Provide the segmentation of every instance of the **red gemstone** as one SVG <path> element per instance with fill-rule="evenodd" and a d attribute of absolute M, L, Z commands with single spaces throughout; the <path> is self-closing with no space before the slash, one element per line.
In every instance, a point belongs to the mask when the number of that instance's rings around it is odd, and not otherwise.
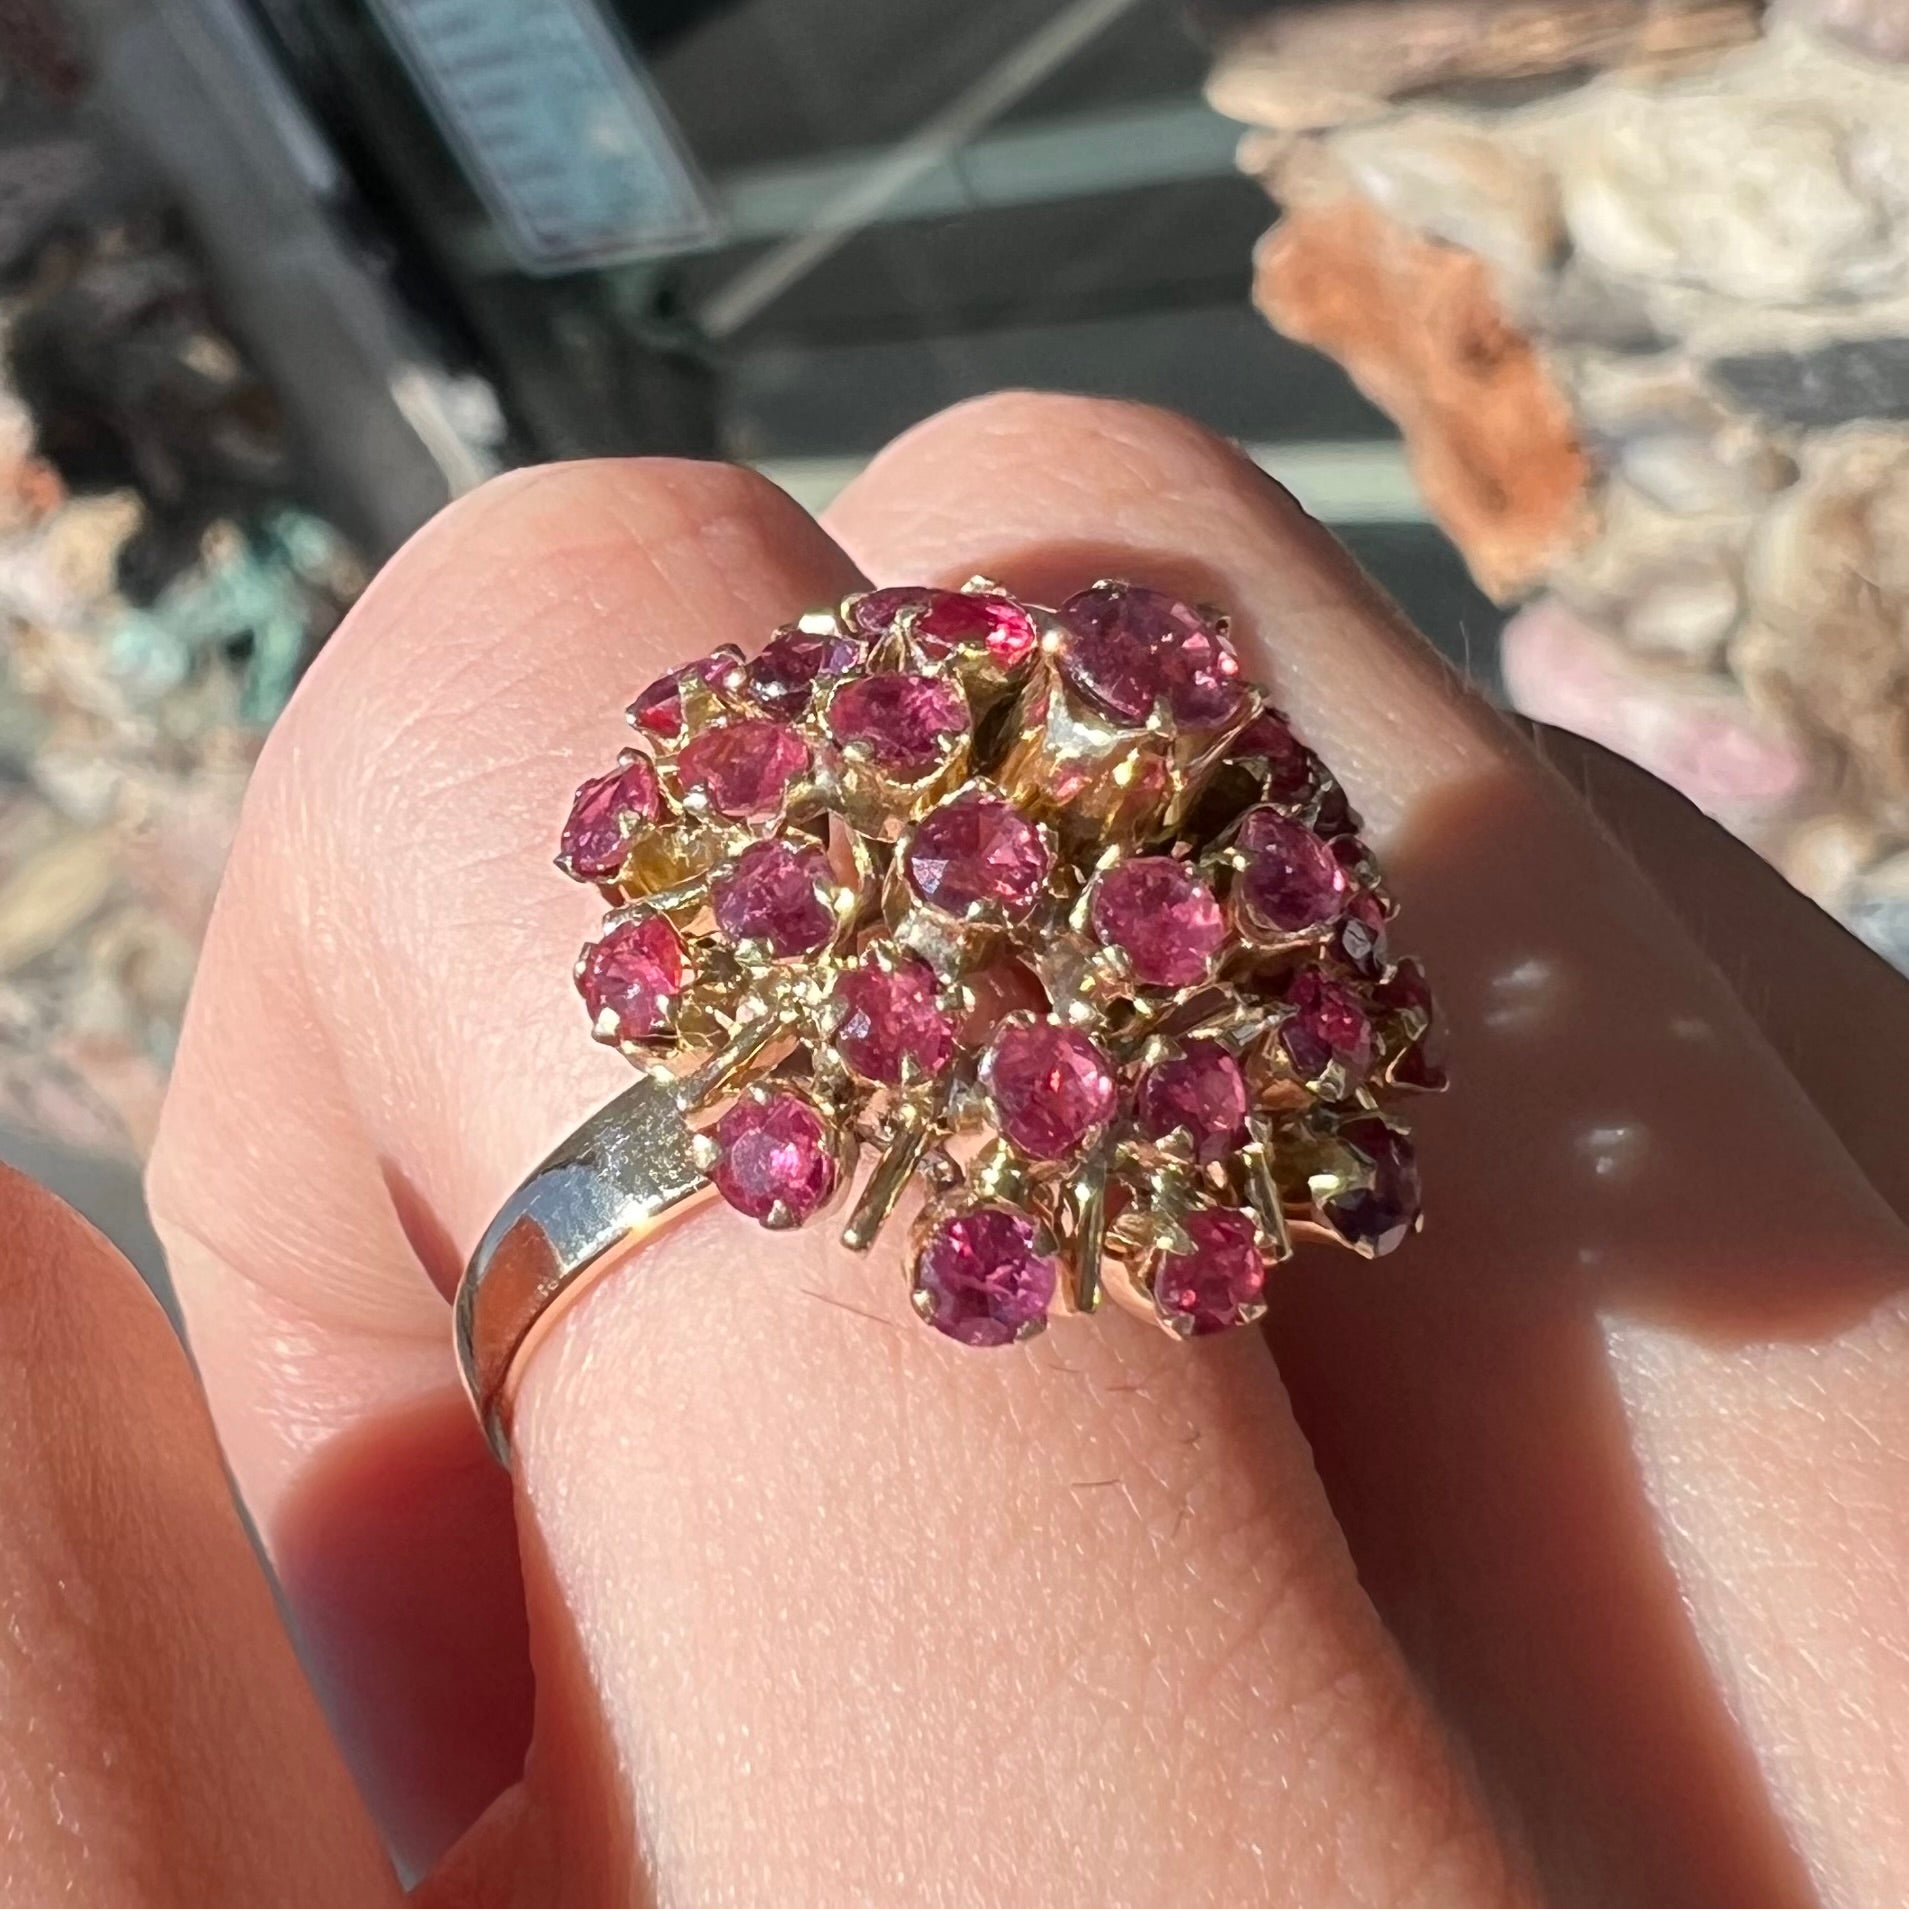
<path fill-rule="evenodd" d="M 1292 1012 L 1279 1028 L 1279 1043 L 1300 1080 L 1317 1080 L 1336 1062 L 1346 1071 L 1348 1088 L 1361 1085 L 1373 1066 L 1374 1038 L 1371 1020 L 1362 1002 L 1349 986 L 1317 968 L 1305 968 L 1293 977 L 1286 990 L 1286 1000 Z"/>
<path fill-rule="evenodd" d="M 621 922 L 585 950 L 576 980 L 593 1024 L 601 1030 L 606 1010 L 615 1017 L 610 1038 L 634 1041 L 660 1032 L 667 1006 L 682 991 L 685 975 L 685 949 L 676 928 L 664 916 L 647 916 Z"/>
<path fill-rule="evenodd" d="M 752 697 L 775 717 L 792 721 L 807 711 L 815 683 L 821 676 L 838 674 L 859 660 L 862 646 L 850 637 L 814 634 L 793 626 L 779 631 L 748 666 L 748 684 Z"/>
<path fill-rule="evenodd" d="M 1377 1116 L 1347 1121 L 1339 1130 L 1339 1137 L 1367 1162 L 1366 1183 L 1324 1200 L 1320 1214 L 1342 1239 L 1375 1255 L 1390 1252 L 1410 1233 L 1419 1215 L 1421 1198 L 1420 1179 L 1415 1151 L 1409 1137 Z"/>
<path fill-rule="evenodd" d="M 1263 1308 L 1267 1269 L 1250 1216 L 1232 1209 L 1203 1209 L 1187 1214 L 1184 1224 L 1196 1250 L 1186 1254 L 1159 1253 L 1154 1260 L 1151 1286 L 1156 1301 L 1166 1319 L 1195 1337 L 1221 1332 L 1255 1317 Z"/>
<path fill-rule="evenodd" d="M 1167 856 L 1146 856 L 1119 863 L 1097 879 L 1091 911 L 1093 931 L 1102 942 L 1125 952 L 1135 978 L 1145 985 L 1184 988 L 1205 979 L 1225 938 L 1225 924 L 1216 898 L 1197 874 L 1185 863 Z"/>
<path fill-rule="evenodd" d="M 926 1078 L 940 1074 L 953 1055 L 956 1029 L 950 1016 L 937 1005 L 937 979 L 926 962 L 906 956 L 885 969 L 870 958 L 840 977 L 833 988 L 839 1016 L 835 1029 L 835 1042 L 847 1064 L 864 1079 L 886 1085 L 900 1085 L 905 1077 Z"/>
<path fill-rule="evenodd" d="M 1011 669 L 1032 654 L 1038 639 L 1032 619 L 1020 605 L 1001 595 L 935 589 L 922 586 L 896 586 L 873 591 L 856 603 L 851 614 L 856 627 L 873 637 L 886 633 L 905 609 L 916 611 L 912 638 L 924 657 L 939 659 L 959 649 L 982 645 L 992 660 L 1003 669 Z"/>
<path fill-rule="evenodd" d="M 944 763 L 956 738 L 965 734 L 969 724 L 968 706 L 957 686 L 945 680 L 900 673 L 884 673 L 851 680 L 836 691 L 828 706 L 829 729 L 842 746 L 861 745 L 878 768 L 901 780 L 913 782 Z"/>
<path fill-rule="evenodd" d="M 1249 1102 L 1246 1082 L 1238 1062 L 1224 1047 L 1210 1040 L 1188 1040 L 1179 1055 L 1159 1062 L 1142 1073 L 1136 1092 L 1136 1118 L 1143 1134 L 1159 1142 L 1182 1130 L 1192 1144 L 1196 1160 L 1205 1164 L 1225 1157 L 1243 1144 Z"/>
<path fill-rule="evenodd" d="M 752 1219 L 798 1225 L 812 1217 L 833 1195 L 839 1174 L 828 1125 L 816 1109 L 795 1093 L 781 1092 L 741 1099 L 717 1123 L 713 1136 L 722 1153 L 711 1177 L 723 1200 Z"/>
<path fill-rule="evenodd" d="M 1442 1090 L 1448 1083 L 1443 1034 L 1430 989 L 1419 962 L 1402 959 L 1374 990 L 1374 1000 L 1389 1014 L 1410 1016 L 1423 1030 L 1406 1041 L 1391 1064 L 1390 1078 L 1399 1084 L 1428 1091 Z"/>
<path fill-rule="evenodd" d="M 1124 584 L 1106 584 L 1075 595 L 1058 612 L 1065 634 L 1060 653 L 1061 673 L 1078 692 L 1109 715 L 1137 727 L 1159 706 L 1164 706 L 1176 723 L 1195 728 L 1216 726 L 1237 715 L 1244 693 L 1237 656 L 1227 638 L 1195 608 L 1162 592 Z"/>
<path fill-rule="evenodd" d="M 1035 826 L 1006 800 L 979 790 L 968 790 L 933 810 L 918 824 L 904 863 L 908 882 L 919 898 L 952 917 L 961 918 L 972 905 L 992 903 L 1011 920 L 1025 915 L 1039 896 L 1050 870 L 1050 855 Z"/>
<path fill-rule="evenodd" d="M 932 1230 L 915 1264 L 914 1284 L 916 1308 L 931 1326 L 966 1345 L 986 1347 L 1010 1344 L 1045 1316 L 1054 1294 L 1058 1271 L 1055 1259 L 1038 1251 L 1035 1225 L 1025 1215 L 1004 1207 L 985 1206 L 945 1218 Z"/>
<path fill-rule="evenodd" d="M 660 809 L 660 794 L 654 767 L 646 757 L 636 756 L 608 774 L 587 781 L 578 788 L 561 839 L 561 854 L 572 874 L 584 881 L 609 881 L 619 873 L 629 851 L 624 821 L 653 823 Z"/>
<path fill-rule="evenodd" d="M 641 692 L 628 711 L 632 723 L 646 734 L 667 741 L 679 736 L 683 727 L 681 688 L 684 681 L 698 676 L 708 685 L 716 688 L 727 674 L 741 663 L 741 652 L 733 646 L 723 646 L 709 655 L 658 678 Z"/>
<path fill-rule="evenodd" d="M 791 730 L 771 720 L 741 720 L 703 732 L 684 748 L 677 764 L 685 791 L 703 791 L 712 809 L 723 816 L 738 819 L 771 814 L 779 807 L 789 786 L 810 764 L 809 747 Z"/>
<path fill-rule="evenodd" d="M 1039 1160 L 1058 1160 L 1075 1153 L 1112 1114 L 1117 1086 L 1110 1063 L 1091 1039 L 1079 1030 L 1040 1022 L 1008 1022 L 999 1029 L 981 1065 L 981 1078 L 991 1098 L 998 1130 L 1025 1155 Z"/>
<path fill-rule="evenodd" d="M 1249 859 L 1236 884 L 1236 893 L 1254 926 L 1280 934 L 1301 933 L 1334 921 L 1343 911 L 1352 889 L 1351 877 L 1334 856 L 1329 845 L 1302 824 L 1267 808 L 1249 812 L 1238 833 L 1237 844 Z"/>
<path fill-rule="evenodd" d="M 1311 791 L 1318 768 L 1317 758 L 1294 735 L 1283 713 L 1269 707 L 1261 711 L 1228 748 L 1227 759 L 1234 761 L 1256 761 L 1264 765 L 1264 790 L 1271 799 L 1283 802 L 1298 802 Z"/>
<path fill-rule="evenodd" d="M 824 894 L 833 879 L 826 857 L 817 847 L 796 847 L 779 839 L 752 843 L 732 864 L 717 873 L 710 884 L 716 926 L 733 945 L 747 940 L 766 943 L 773 956 L 784 957 L 813 953 L 825 946 L 835 929 L 835 916 Z"/>

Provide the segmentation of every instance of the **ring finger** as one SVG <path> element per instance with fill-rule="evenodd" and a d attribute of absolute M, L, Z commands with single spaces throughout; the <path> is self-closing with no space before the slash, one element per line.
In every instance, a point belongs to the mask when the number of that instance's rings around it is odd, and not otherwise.
<path fill-rule="evenodd" d="M 893 1276 L 804 1233 L 785 1243 L 711 1210 L 665 1235 L 569 1309 L 527 1363 L 514 1421 L 538 1719 L 524 1794 L 485 1829 L 485 1863 L 520 1867 L 525 1901 L 629 1901 L 650 1874 L 667 1900 L 1494 1905 L 1527 1899 L 1428 1708 L 1361 1592 L 1260 1338 L 1187 1349 L 1122 1318 L 994 1360 L 966 1354 L 894 1317 Z M 389 1517 L 393 1453 L 422 1450 L 444 1392 L 443 1302 L 422 1273 L 451 1266 L 526 1167 L 616 1089 L 620 1065 L 585 1040 L 562 977 L 593 910 L 543 872 L 548 824 L 635 685 L 717 642 L 755 643 L 792 608 L 841 594 L 854 572 L 784 498 L 736 472 L 639 465 L 572 469 L 516 482 L 443 523 L 393 568 L 309 681 L 261 770 L 182 1059 L 153 1183 L 201 1363 L 238 1472 L 308 1628 L 335 1607 L 340 1529 Z M 468 1552 L 426 1590 L 444 1599 L 499 1562 Z M 379 1662 L 408 1681 L 432 1647 L 424 1627 Z"/>

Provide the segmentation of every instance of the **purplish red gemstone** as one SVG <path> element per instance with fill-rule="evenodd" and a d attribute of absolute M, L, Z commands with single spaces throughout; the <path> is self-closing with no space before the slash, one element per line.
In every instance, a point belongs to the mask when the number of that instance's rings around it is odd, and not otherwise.
<path fill-rule="evenodd" d="M 1374 1028 L 1365 1007 L 1351 987 L 1317 967 L 1302 969 L 1286 986 L 1286 999 L 1291 1013 L 1279 1028 L 1279 1042 L 1296 1075 L 1304 1082 L 1320 1078 L 1336 1063 L 1346 1072 L 1348 1089 L 1364 1083 L 1374 1060 Z"/>
<path fill-rule="evenodd" d="M 839 977 L 833 990 L 838 1016 L 834 1039 L 843 1059 L 863 1079 L 887 1085 L 900 1085 L 905 1077 L 928 1078 L 940 1074 L 953 1055 L 956 1030 L 952 1019 L 937 1003 L 938 980 L 926 962 L 908 955 L 883 968 L 871 956 Z"/>
<path fill-rule="evenodd" d="M 1250 1216 L 1232 1209 L 1201 1209 L 1187 1215 L 1184 1224 L 1195 1250 L 1187 1254 L 1158 1254 L 1153 1263 L 1151 1286 L 1157 1304 L 1168 1321 L 1194 1337 L 1227 1330 L 1258 1315 L 1263 1308 L 1267 1269 Z"/>
<path fill-rule="evenodd" d="M 1390 1252 L 1411 1232 L 1419 1216 L 1421 1195 L 1419 1170 L 1415 1151 L 1409 1137 L 1376 1115 L 1345 1122 L 1338 1135 L 1366 1164 L 1363 1182 L 1321 1202 L 1320 1215 L 1344 1241 L 1374 1255 Z"/>
<path fill-rule="evenodd" d="M 905 859 L 906 878 L 916 895 L 944 913 L 960 919 L 970 907 L 992 903 L 1011 921 L 1024 917 L 1040 894 L 1050 869 L 1051 857 L 1035 826 L 1005 799 L 978 789 L 963 792 L 930 812 L 917 827 Z"/>
<path fill-rule="evenodd" d="M 1058 1270 L 1055 1259 L 1038 1251 L 1036 1230 L 1030 1218 L 1005 1206 L 984 1206 L 944 1218 L 930 1233 L 915 1263 L 914 1288 L 916 1309 L 930 1325 L 965 1345 L 984 1347 L 1008 1345 L 1044 1318 L 1055 1294 Z"/>
<path fill-rule="evenodd" d="M 1237 1060 L 1219 1043 L 1209 1040 L 1188 1040 L 1180 1053 L 1159 1062 L 1142 1073 L 1136 1092 L 1136 1117 L 1142 1132 L 1150 1139 L 1163 1142 L 1177 1131 L 1184 1133 L 1198 1161 L 1208 1163 L 1228 1156 L 1244 1142 L 1249 1101 L 1245 1079 Z"/>
<path fill-rule="evenodd" d="M 1186 863 L 1166 856 L 1145 856 L 1123 861 L 1099 876 L 1089 916 L 1097 938 L 1125 952 L 1135 978 L 1145 985 L 1184 988 L 1206 978 L 1226 933 L 1220 906 L 1208 886 Z"/>
<path fill-rule="evenodd" d="M 668 919 L 659 915 L 622 921 L 584 951 L 577 975 L 577 984 L 596 1031 L 618 1041 L 640 1040 L 662 1030 L 667 1007 L 682 990 L 685 976 L 685 951 L 680 935 Z"/>
<path fill-rule="evenodd" d="M 916 611 L 912 638 L 923 655 L 933 660 L 958 650 L 981 646 L 1000 668 L 1011 669 L 1033 654 L 1038 638 L 1032 619 L 1020 605 L 1003 596 L 988 593 L 951 591 L 920 586 L 896 586 L 873 591 L 858 601 L 851 612 L 855 627 L 872 637 L 885 634 L 904 611 Z"/>
<path fill-rule="evenodd" d="M 1327 843 L 1306 826 L 1267 808 L 1249 812 L 1237 835 L 1238 846 L 1249 859 L 1234 888 L 1252 926 L 1279 934 L 1302 933 L 1334 921 L 1342 912 L 1353 888 L 1352 880 Z"/>
<path fill-rule="evenodd" d="M 656 679 L 640 693 L 628 711 L 632 723 L 644 733 L 664 741 L 677 738 L 683 729 L 682 687 L 685 681 L 697 677 L 713 688 L 741 663 L 741 652 L 733 646 L 724 646 L 708 655 Z"/>
<path fill-rule="evenodd" d="M 1441 1091 L 1448 1083 L 1443 1031 L 1425 974 L 1417 960 L 1404 959 L 1373 989 L 1375 1002 L 1390 1015 L 1409 1017 L 1422 1031 L 1407 1041 L 1391 1064 L 1389 1078 L 1399 1084 L 1427 1091 Z"/>
<path fill-rule="evenodd" d="M 773 1092 L 740 1100 L 718 1121 L 713 1134 L 721 1155 L 711 1177 L 723 1200 L 753 1219 L 799 1225 L 814 1215 L 834 1193 L 839 1171 L 828 1125 L 814 1107 L 794 1092 Z"/>
<path fill-rule="evenodd" d="M 837 674 L 854 664 L 861 656 L 861 644 L 846 636 L 817 634 L 792 626 L 779 631 L 748 665 L 748 687 L 755 701 L 779 719 L 793 721 L 808 710 L 815 682 L 825 674 Z"/>
<path fill-rule="evenodd" d="M 1317 757 L 1296 738 L 1281 712 L 1267 707 L 1240 734 L 1227 749 L 1228 760 L 1256 762 L 1262 765 L 1266 795 L 1280 802 L 1298 802 L 1311 791 L 1318 769 Z"/>
<path fill-rule="evenodd" d="M 1177 724 L 1195 728 L 1216 726 L 1237 715 L 1244 694 L 1237 655 L 1225 635 L 1194 607 L 1163 592 L 1125 584 L 1104 584 L 1075 595 L 1057 613 L 1064 632 L 1059 658 L 1062 675 L 1084 698 L 1119 721 L 1139 727 L 1161 705 Z"/>
<path fill-rule="evenodd" d="M 828 706 L 829 729 L 844 747 L 860 745 L 877 768 L 898 779 L 912 782 L 941 766 L 956 738 L 965 734 L 969 724 L 968 704 L 958 688 L 947 680 L 901 673 L 883 673 L 856 678 L 837 689 Z"/>
<path fill-rule="evenodd" d="M 1040 1022 L 1008 1022 L 999 1029 L 981 1065 L 981 1077 L 992 1102 L 998 1130 L 1025 1155 L 1040 1160 L 1059 1160 L 1074 1154 L 1106 1121 L 1114 1109 L 1116 1085 L 1111 1065 L 1096 1044 L 1081 1030 Z"/>
<path fill-rule="evenodd" d="M 717 814 L 736 819 L 768 815 L 778 809 L 789 786 L 810 765 L 809 747 L 791 729 L 770 720 L 749 719 L 706 730 L 684 748 L 677 764 L 685 791 L 701 791 Z"/>
<path fill-rule="evenodd" d="M 577 791 L 561 839 L 561 857 L 578 880 L 609 881 L 619 873 L 628 853 L 627 825 L 653 822 L 659 813 L 660 793 L 654 767 L 646 757 L 632 755 L 630 760 L 609 773 L 585 782 Z"/>
<path fill-rule="evenodd" d="M 833 878 L 826 858 L 818 848 L 767 839 L 750 845 L 734 862 L 713 876 L 710 893 L 717 927 L 731 944 L 752 941 L 766 944 L 773 956 L 786 957 L 816 952 L 829 941 L 836 920 L 825 894 Z"/>

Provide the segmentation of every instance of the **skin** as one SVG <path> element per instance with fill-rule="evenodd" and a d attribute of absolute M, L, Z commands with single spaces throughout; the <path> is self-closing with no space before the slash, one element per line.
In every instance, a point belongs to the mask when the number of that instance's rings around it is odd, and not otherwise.
<path fill-rule="evenodd" d="M 1230 449 L 1181 420 L 1128 406 L 1014 394 L 962 407 L 892 445 L 818 528 L 761 480 L 716 467 L 646 462 L 567 466 L 505 479 L 449 511 L 388 568 L 312 672 L 264 754 L 209 944 L 151 1177 L 198 1372 L 105 1246 L 25 1182 L 0 1181 L 5 1650 L 0 1652 L 0 1901 L 377 1905 L 400 1897 L 380 1831 L 431 1909 L 809 1903 L 1884 1909 L 1909 1897 L 1909 1425 L 1896 1101 L 1909 1035 L 1902 985 L 1664 792 L 1582 747 L 1528 742 L 1471 697 L 1293 504 Z M 980 569 L 1041 600 L 1116 573 L 1232 605 L 1251 662 L 1365 811 L 1450 1017 L 1459 1085 L 1422 1115 L 1429 1230 L 1388 1262 L 1301 1261 L 1283 1281 L 1269 1331 L 1186 1349 L 1117 1314 L 998 1356 L 963 1352 L 905 1319 L 892 1265 L 704 1211 L 569 1309 L 523 1373 L 513 1481 L 487 1464 L 453 1381 L 446 1300 L 462 1256 L 524 1168 L 628 1078 L 583 1032 L 564 976 L 596 904 L 548 872 L 552 817 L 617 745 L 619 706 L 658 669 L 869 580 L 955 582 Z M 224 1491 L 222 1445 L 330 1717 L 322 1724 Z"/>

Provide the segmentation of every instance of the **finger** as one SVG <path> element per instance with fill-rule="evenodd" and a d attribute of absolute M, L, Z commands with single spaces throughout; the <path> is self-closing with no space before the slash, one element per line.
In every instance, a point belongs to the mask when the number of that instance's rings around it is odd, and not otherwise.
<path fill-rule="evenodd" d="M 1742 842 L 1709 820 L 1671 786 L 1608 749 L 1562 729 L 1537 726 L 1536 744 L 1654 885 L 1739 997 L 1763 1034 L 1866 1176 L 1899 1215 L 1909 1215 L 1909 1163 L 1892 1116 L 1909 1056 L 1909 988 L 1902 976 Z"/>
<path fill-rule="evenodd" d="M 567 964 L 602 910 L 550 870 L 554 826 L 576 785 L 616 755 L 619 705 L 662 667 L 847 589 L 854 573 L 810 522 L 765 485 L 712 467 L 571 465 L 503 479 L 446 513 L 389 566 L 309 675 L 265 752 L 210 932 L 151 1171 L 151 1193 L 197 1357 L 235 1474 L 283 1583 L 303 1651 L 366 1792 L 408 1869 L 423 1869 L 520 1772 L 531 1720 L 529 1660 L 508 1480 L 483 1448 L 449 1362 L 448 1294 L 489 1207 L 583 1114 L 628 1083 L 624 1062 L 578 1035 Z"/>
<path fill-rule="evenodd" d="M 1430 1218 L 1425 1238 L 1380 1267 L 1288 1282 L 1274 1321 L 1281 1364 L 1365 1581 L 1574 1900 L 1799 1903 L 1810 1897 L 1797 1846 L 1825 1884 L 1908 1862 L 1888 1714 L 1909 1714 L 1901 1606 L 1890 1585 L 1909 1553 L 1900 1398 L 1883 1383 L 1901 1317 L 1899 1230 L 1711 966 L 1576 802 L 1352 573 L 1341 552 L 1246 461 L 1185 422 L 1131 407 L 1019 395 L 979 402 L 917 429 L 884 454 L 832 512 L 831 526 L 877 580 L 953 580 L 981 570 L 1046 601 L 1096 574 L 1136 575 L 1230 607 L 1280 698 L 1338 769 L 1388 850 L 1407 940 L 1440 982 L 1461 1070 L 1456 1090 L 1422 1117 Z M 1852 1687 L 1878 1695 L 1861 1725 L 1832 1728 Z M 1823 1502 L 1822 1477 L 1856 1479 L 1860 1504 Z M 1696 1518 L 1713 1542 L 1685 1542 Z"/>
<path fill-rule="evenodd" d="M 0 1652 L 0 1899 L 10 1904 L 73 1902 L 193 1909 L 209 1903 L 265 1903 L 363 1909 L 399 1902 L 400 1892 L 307 1690 L 230 1500 L 203 1404 L 168 1324 L 129 1266 L 49 1194 L 0 1166 L 0 1434 L 8 1459 L 0 1474 L 0 1607 L 7 1642 Z"/>
<path fill-rule="evenodd" d="M 668 1901 L 1411 1904 L 1521 1902 L 1502 1849 L 1358 1588 L 1258 1339 L 1196 1354 L 1120 1321 L 1024 1356 L 966 1356 L 897 1313 L 893 1254 L 856 1260 L 812 1233 L 775 1243 L 721 1209 L 691 1219 L 580 1299 L 528 1361 L 514 1415 L 538 1712 L 515 1843 L 531 1900 L 626 1901 L 645 1879 Z M 379 1203 L 400 1187 L 413 1241 L 469 1244 L 518 1176 L 627 1077 L 584 1038 L 565 974 L 591 909 L 546 873 L 550 822 L 643 677 L 718 640 L 756 641 L 793 608 L 840 593 L 854 573 L 782 497 L 741 474 L 636 465 L 512 487 L 401 558 L 302 693 L 260 771 L 168 1114 L 154 1189 L 235 1458 L 260 1485 L 264 1524 L 281 1554 L 328 1446 L 379 1436 L 443 1383 L 442 1312 Z"/>

